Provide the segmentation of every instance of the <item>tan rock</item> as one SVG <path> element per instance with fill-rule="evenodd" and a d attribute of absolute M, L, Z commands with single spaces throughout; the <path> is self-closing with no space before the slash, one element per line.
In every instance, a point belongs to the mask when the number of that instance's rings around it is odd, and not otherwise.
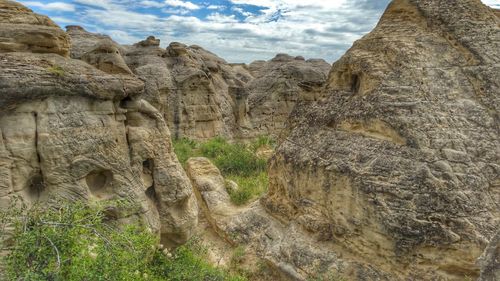
<path fill-rule="evenodd" d="M 325 82 L 330 67 L 324 60 L 308 60 L 282 55 L 268 62 L 254 62 L 248 66 L 244 64 L 230 64 L 214 54 L 196 45 L 190 46 L 176 42 L 171 43 L 165 51 L 159 47 L 159 40 L 152 37 L 131 46 L 125 46 L 127 63 L 132 70 L 146 82 L 146 98 L 164 113 L 175 138 L 184 137 L 201 140 L 220 136 L 230 139 L 247 139 L 262 135 L 278 135 L 284 127 L 287 118 L 297 101 L 306 100 L 314 100 L 318 90 Z"/>
<path fill-rule="evenodd" d="M 296 103 L 302 101 L 314 101 L 326 80 L 330 65 L 323 60 L 309 60 L 305 61 L 303 57 L 299 57 L 295 58 L 285 54 L 279 54 L 270 61 L 258 61 L 251 63 L 248 67 L 249 71 L 255 77 L 245 86 L 248 93 L 248 109 L 246 114 L 250 124 L 247 128 L 242 128 L 242 136 L 245 138 L 252 138 L 262 135 L 268 135 L 276 137 L 280 134 L 285 127 L 286 122 Z"/>
<path fill-rule="evenodd" d="M 122 55 L 123 51 L 121 46 L 112 40 L 109 36 L 87 32 L 86 30 L 79 26 L 67 26 L 67 32 L 70 37 L 72 42 L 71 57 L 73 58 L 82 60 L 107 73 L 114 74 L 132 74 Z"/>
<path fill-rule="evenodd" d="M 121 222 L 142 221 L 153 231 L 161 236 L 163 244 L 169 247 L 184 243 L 191 235 L 197 220 L 197 208 L 190 182 L 173 152 L 169 131 L 162 114 L 141 97 L 144 87 L 143 82 L 131 75 L 124 74 L 114 75 L 102 71 L 82 61 L 61 56 L 56 49 L 46 54 L 36 54 L 28 49 L 21 49 L 17 52 L 0 53 L 0 208 L 8 207 L 13 198 L 19 196 L 29 205 L 37 203 L 50 204 L 62 200 L 67 201 L 100 202 L 107 205 L 107 217 Z M 6 7 L 12 19 L 38 17 L 26 9 L 9 1 L 1 1 L 0 6 L 0 15 L 4 14 Z M 128 202 L 127 206 L 115 205 L 116 199 Z M 1 23 L 0 33 L 12 27 Z"/>
<path fill-rule="evenodd" d="M 67 35 L 51 20 L 48 17 L 36 14 L 29 9 L 18 3 L 8 0 L 0 0 L 0 53 L 5 52 L 15 52 L 20 51 L 38 53 L 55 53 L 66 57 L 69 56 L 70 41 Z"/>
<path fill-rule="evenodd" d="M 500 219 L 498 183 L 499 112 L 500 74 L 499 63 L 500 31 L 498 18 L 478 0 L 457 1 L 397 0 L 391 3 L 376 28 L 353 46 L 331 69 L 326 88 L 318 101 L 297 107 L 291 117 L 287 130 L 270 163 L 270 190 L 263 202 L 270 212 L 285 222 L 298 223 L 324 243 L 325 248 L 340 256 L 350 265 L 339 271 L 347 278 L 357 280 L 374 280 L 376 275 L 390 276 L 389 280 L 460 280 L 479 277 L 480 269 L 476 261 L 498 230 Z M 372 273 L 357 268 L 353 263 L 371 268 Z"/>

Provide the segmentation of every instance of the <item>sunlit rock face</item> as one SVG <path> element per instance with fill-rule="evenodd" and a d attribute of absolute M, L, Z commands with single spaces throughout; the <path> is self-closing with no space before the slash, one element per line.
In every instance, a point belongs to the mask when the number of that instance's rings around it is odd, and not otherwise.
<path fill-rule="evenodd" d="M 331 68 L 326 88 L 318 102 L 297 105 L 288 124 L 287 133 L 270 162 L 270 192 L 262 202 L 272 214 L 286 221 L 298 222 L 319 240 L 329 242 L 332 252 L 342 255 L 345 260 L 365 265 L 376 272 L 404 280 L 463 280 L 464 276 L 478 277 L 483 266 L 483 276 L 494 276 L 495 260 L 491 258 L 497 240 L 493 239 L 499 228 L 500 174 L 499 157 L 500 55 L 500 21 L 493 11 L 478 0 L 448 1 L 413 0 L 395 0 L 390 5 L 375 29 L 360 40 Z M 367 280 L 361 269 L 344 273 L 354 279 Z M 480 265 L 475 262 L 489 243 L 489 249 Z"/>
<path fill-rule="evenodd" d="M 262 135 L 266 135 L 277 137 L 285 127 L 286 122 L 296 103 L 302 101 L 306 102 L 316 100 L 320 92 L 326 81 L 331 65 L 321 59 L 313 59 L 305 60 L 302 56 L 294 57 L 284 54 L 279 54 L 269 61 L 255 61 L 248 66 L 248 69 L 254 78 L 246 86 L 246 92 L 248 93 L 247 110 L 245 114 L 248 121 L 247 126 L 241 128 L 242 136 L 246 138 L 250 138 Z"/>
<path fill-rule="evenodd" d="M 32 13 L 31 10 L 18 3 L 8 0 L 2 0 L 0 3 L 0 21 L 3 25 L 0 29 L 0 52 L 12 52 L 19 51 L 37 53 L 55 53 L 64 56 L 69 56 L 70 41 L 68 37 L 52 20 L 45 16 Z"/>
<path fill-rule="evenodd" d="M 107 216 L 119 222 L 142 221 L 155 232 L 161 235 L 163 242 L 170 246 L 185 242 L 190 236 L 197 219 L 196 203 L 192 197 L 191 185 L 172 150 L 170 135 L 162 114 L 142 98 L 145 83 L 126 72 L 101 70 L 81 60 L 67 58 L 68 54 L 59 52 L 61 48 L 40 54 L 29 48 L 0 53 L 0 208 L 7 208 L 15 197 L 20 197 L 27 205 L 79 201 L 105 204 Z M 15 13 L 11 17 L 22 23 L 21 27 L 28 31 L 38 27 L 25 24 L 31 17 L 41 18 L 18 4 L 8 1 L 0 1 L 0 15 Z M 5 17 L 0 16 L 0 34 L 6 34 L 13 26 L 4 24 Z M 59 38 L 52 38 L 46 45 L 57 46 Z M 18 38 L 2 37 L 4 41 L 10 42 Z M 56 34 L 65 33 L 52 26 Z"/>
<path fill-rule="evenodd" d="M 152 36 L 131 46 L 125 46 L 125 60 L 134 73 L 143 79 L 146 85 L 145 97 L 163 113 L 175 139 L 184 137 L 201 140 L 220 136 L 230 139 L 247 139 L 262 135 L 278 136 L 296 102 L 302 100 L 314 100 L 320 88 L 325 84 L 330 65 L 322 60 L 305 60 L 301 57 L 292 57 L 282 53 L 269 61 L 257 61 L 250 64 L 230 64 L 223 59 L 199 46 L 188 46 L 181 43 L 173 42 L 166 49 L 159 47 L 160 41 Z"/>

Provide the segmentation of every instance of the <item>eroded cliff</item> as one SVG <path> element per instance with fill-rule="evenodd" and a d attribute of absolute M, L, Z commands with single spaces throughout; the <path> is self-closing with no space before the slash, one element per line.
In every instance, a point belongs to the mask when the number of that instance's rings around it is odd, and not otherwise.
<path fill-rule="evenodd" d="M 319 102 L 297 106 L 291 118 L 287 133 L 270 163 L 270 192 L 263 202 L 269 212 L 285 221 L 297 222 L 319 241 L 327 241 L 332 252 L 342 255 L 345 260 L 367 265 L 380 275 L 389 274 L 390 278 L 425 280 L 462 280 L 464 276 L 478 277 L 480 270 L 476 260 L 499 229 L 499 125 L 500 37 L 499 18 L 478 0 L 451 1 L 395 0 L 390 5 L 375 29 L 356 43 L 331 69 L 325 90 Z M 363 271 L 350 269 L 342 273 L 352 278 L 366 280 Z"/>
<path fill-rule="evenodd" d="M 74 54 L 83 60 L 69 59 L 70 38 L 46 17 L 35 14 L 30 10 L 14 2 L 2 0 L 0 4 L 0 66 L 0 208 L 8 208 L 15 197 L 20 197 L 27 205 L 75 201 L 109 204 L 106 211 L 109 218 L 120 221 L 139 220 L 146 222 L 150 229 L 160 234 L 165 244 L 173 246 L 187 241 L 197 220 L 197 209 L 190 183 L 172 150 L 169 131 L 161 113 L 142 98 L 144 83 L 128 71 L 117 71 L 105 60 L 84 59 L 94 55 L 103 46 L 89 44 Z M 114 53 L 106 53 L 106 57 L 119 55 Z M 123 205 L 116 205 L 117 201 L 127 202 Z"/>

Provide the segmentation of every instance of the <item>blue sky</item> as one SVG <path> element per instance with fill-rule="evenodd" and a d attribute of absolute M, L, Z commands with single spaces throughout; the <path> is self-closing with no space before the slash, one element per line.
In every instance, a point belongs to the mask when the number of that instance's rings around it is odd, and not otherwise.
<path fill-rule="evenodd" d="M 277 53 L 287 53 L 291 55 L 301 55 L 307 58 L 323 58 L 330 62 L 335 61 L 358 39 L 374 27 L 390 0 L 209 0 L 47 0 L 29 1 L 19 1 L 39 13 L 48 15 L 62 27 L 69 25 L 79 25 L 91 31 L 110 35 L 116 41 L 123 44 L 132 44 L 150 35 L 160 38 L 164 47 L 174 41 L 190 44 L 197 44 L 217 54 L 230 62 L 249 62 L 259 59 L 269 60 Z M 500 8 L 500 0 L 482 0 L 488 5 Z"/>

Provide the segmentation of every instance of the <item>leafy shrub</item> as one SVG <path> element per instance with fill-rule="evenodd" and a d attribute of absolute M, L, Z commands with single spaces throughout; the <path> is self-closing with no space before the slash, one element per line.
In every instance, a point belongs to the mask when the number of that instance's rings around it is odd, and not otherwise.
<path fill-rule="evenodd" d="M 193 242 L 178 248 L 169 257 L 156 247 L 158 241 L 157 237 L 138 224 L 132 224 L 119 229 L 105 223 L 103 208 L 91 208 L 79 202 L 54 209 L 43 208 L 39 206 L 15 214 L 9 221 L 3 220 L 4 224 L 13 224 L 14 228 L 10 253 L 5 259 L 5 273 L 8 280 L 40 281 L 45 280 L 63 281 L 100 280 L 112 281 L 117 280 L 163 280 L 222 281 L 226 280 L 235 281 L 244 280 L 243 278 L 229 275 L 226 271 L 210 266 L 204 259 L 202 248 Z M 9 217 L 1 214 L 2 218 Z M 2 230 L 4 225 L 0 225 Z"/>

